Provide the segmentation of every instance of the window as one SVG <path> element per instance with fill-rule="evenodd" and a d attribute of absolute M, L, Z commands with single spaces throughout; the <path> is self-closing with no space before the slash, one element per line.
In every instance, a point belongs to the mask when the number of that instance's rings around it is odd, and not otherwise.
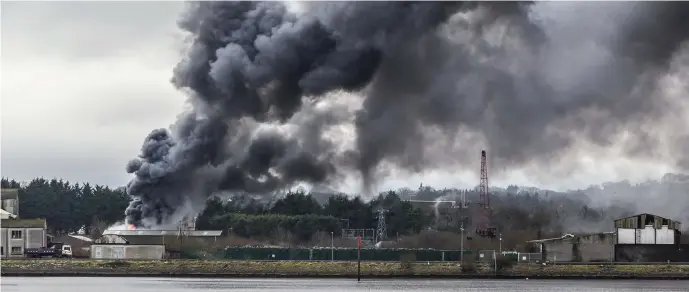
<path fill-rule="evenodd" d="M 22 231 L 20 230 L 15 230 L 11 231 L 11 238 L 14 239 L 21 239 L 22 237 Z"/>
<path fill-rule="evenodd" d="M 22 253 L 22 248 L 19 246 L 13 246 L 11 249 L 11 254 L 14 255 L 21 255 Z"/>

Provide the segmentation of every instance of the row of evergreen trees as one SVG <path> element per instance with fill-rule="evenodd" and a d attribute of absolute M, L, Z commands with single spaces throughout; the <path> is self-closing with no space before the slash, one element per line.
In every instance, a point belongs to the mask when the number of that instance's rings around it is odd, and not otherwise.
<path fill-rule="evenodd" d="M 458 198 L 458 192 L 464 192 L 468 201 L 477 202 L 479 197 L 478 190 L 435 189 L 425 186 L 417 190 L 403 189 L 383 193 L 371 200 L 365 200 L 359 197 L 333 194 L 321 205 L 311 196 L 302 192 L 290 193 L 271 204 L 245 197 L 231 200 L 216 198 L 209 199 L 205 209 L 199 216 L 196 228 L 229 231 L 248 238 L 261 238 L 273 236 L 278 233 L 289 233 L 292 238 L 307 240 L 320 231 L 338 234 L 342 228 L 372 229 L 376 228 L 378 208 L 386 209 L 387 237 L 417 233 L 434 225 L 434 214 L 430 209 L 422 210 L 414 207 L 407 199 L 428 200 L 439 198 L 450 200 Z M 99 231 L 121 220 L 130 199 L 123 188 L 114 189 L 103 186 L 84 184 L 74 184 L 62 180 L 37 178 L 21 185 L 16 181 L 2 178 L 2 188 L 19 188 L 20 218 L 46 218 L 51 234 L 59 235 L 84 229 L 87 233 Z M 602 208 L 593 208 L 588 205 L 588 197 L 579 193 L 547 193 L 543 194 L 521 190 L 517 187 L 492 192 L 493 223 L 499 230 L 507 232 L 531 232 L 540 236 L 548 233 L 609 231 L 612 227 L 612 220 L 629 215 L 636 211 L 619 205 Z"/>
<path fill-rule="evenodd" d="M 301 240 L 307 240 L 319 231 L 340 233 L 341 228 L 376 228 L 375 209 L 382 207 L 391 210 L 387 213 L 388 229 L 390 234 L 405 234 L 417 232 L 429 224 L 432 218 L 407 202 L 402 201 L 394 192 L 389 192 L 367 203 L 358 197 L 349 197 L 342 195 L 332 196 L 322 207 L 310 196 L 301 192 L 289 193 L 281 199 L 268 206 L 255 201 L 241 205 L 214 197 L 208 200 L 206 208 L 199 216 L 197 223 L 198 229 L 229 230 L 244 237 L 269 237 L 279 231 L 286 231 Z M 104 186 L 85 184 L 73 184 L 62 180 L 37 178 L 25 184 L 20 184 L 16 181 L 2 178 L 2 188 L 19 188 L 20 218 L 46 218 L 50 233 L 56 235 L 66 234 L 82 230 L 88 234 L 99 231 L 123 219 L 123 215 L 130 199 L 123 188 L 113 189 Z"/>
<path fill-rule="evenodd" d="M 95 229 L 101 229 L 122 220 L 124 211 L 128 204 L 130 199 L 123 189 L 112 189 L 106 186 L 83 184 L 74 184 L 61 180 L 55 179 L 49 180 L 41 178 L 37 178 L 23 185 L 14 180 L 4 178 L 0 181 L 2 188 L 15 188 L 19 190 L 19 217 L 24 218 L 45 218 L 48 223 L 50 234 L 59 235 L 78 231 L 83 228 L 87 233 Z"/>

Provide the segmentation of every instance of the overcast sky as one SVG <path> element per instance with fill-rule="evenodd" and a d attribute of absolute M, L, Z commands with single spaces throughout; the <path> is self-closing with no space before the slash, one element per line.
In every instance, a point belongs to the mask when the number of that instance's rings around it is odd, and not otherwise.
<path fill-rule="evenodd" d="M 126 162 L 137 155 L 144 137 L 155 127 L 168 127 L 183 106 L 184 96 L 173 88 L 169 81 L 172 75 L 172 68 L 178 60 L 182 39 L 176 27 L 176 19 L 183 6 L 181 2 L 8 2 L 2 1 L 2 162 L 2 176 L 23 180 L 39 176 L 119 186 L 126 184 L 130 176 L 123 170 Z"/>
<path fill-rule="evenodd" d="M 2 176 L 20 180 L 29 180 L 35 177 L 62 178 L 74 182 L 88 182 L 116 187 L 125 185 L 131 177 L 124 170 L 127 161 L 137 155 L 144 137 L 154 128 L 169 127 L 184 105 L 185 97 L 171 85 L 172 69 L 180 58 L 183 45 L 183 35 L 177 30 L 176 21 L 184 6 L 182 2 L 8 2 L 2 1 L 2 32 L 1 73 L 2 117 L 1 166 Z M 609 164 L 593 164 L 584 171 L 556 181 L 534 180 L 526 172 L 492 180 L 498 184 L 527 183 L 553 187 L 575 187 L 629 176 L 629 166 L 623 162 Z M 404 185 L 417 186 L 421 182 L 440 187 L 478 183 L 476 173 L 449 173 L 443 171 L 411 178 L 399 177 L 385 182 L 383 187 Z M 663 166 L 652 165 L 642 168 L 648 171 L 635 176 L 642 177 L 654 172 L 659 176 L 668 169 Z"/>

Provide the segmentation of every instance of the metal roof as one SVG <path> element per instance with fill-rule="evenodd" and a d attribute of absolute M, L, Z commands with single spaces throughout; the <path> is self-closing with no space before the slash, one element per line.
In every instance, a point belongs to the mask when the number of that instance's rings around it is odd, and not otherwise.
<path fill-rule="evenodd" d="M 625 219 L 639 217 L 643 215 L 652 216 L 652 217 L 656 217 L 667 220 L 679 223 L 679 221 L 673 220 L 669 218 L 653 214 L 647 213 L 641 213 L 634 215 L 616 219 L 613 221 L 617 221 Z"/>
<path fill-rule="evenodd" d="M 89 242 L 90 242 L 94 241 L 90 238 L 82 235 L 78 235 L 70 234 L 72 235 L 68 235 L 68 236 L 78 240 Z"/>
<path fill-rule="evenodd" d="M 93 242 L 96 244 L 128 244 L 129 242 L 124 238 L 120 236 L 116 235 L 111 235 L 105 234 L 98 238 Z"/>
<path fill-rule="evenodd" d="M 571 238 L 574 238 L 574 235 L 570 234 L 566 234 L 562 236 L 557 238 L 550 238 L 546 239 L 532 240 L 526 242 L 533 243 L 539 243 L 552 241 L 563 240 Z"/>
<path fill-rule="evenodd" d="M 614 232 L 599 232 L 601 233 L 581 234 L 564 234 L 563 236 L 556 238 L 541 239 L 526 241 L 529 243 L 542 243 L 556 241 L 560 241 L 570 239 L 577 237 L 580 238 L 589 236 L 604 235 L 613 235 L 616 233 Z"/>
<path fill-rule="evenodd" d="M 223 232 L 220 230 L 208 230 L 210 231 L 202 230 L 141 230 L 107 230 L 103 232 L 103 235 L 109 235 L 132 236 L 155 236 L 176 235 L 180 235 L 192 237 L 211 237 L 220 236 Z"/>
<path fill-rule="evenodd" d="M 5 209 L 0 209 L 0 214 L 4 215 L 10 218 L 15 219 L 17 218 L 17 216 L 9 212 L 4 210 Z"/>
<path fill-rule="evenodd" d="M 46 219 L 5 219 L 0 221 L 0 226 L 3 228 L 47 228 Z"/>

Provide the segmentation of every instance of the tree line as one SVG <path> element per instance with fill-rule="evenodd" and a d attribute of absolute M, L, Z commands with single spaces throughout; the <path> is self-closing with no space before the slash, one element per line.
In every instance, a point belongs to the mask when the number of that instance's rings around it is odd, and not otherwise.
<path fill-rule="evenodd" d="M 375 208 L 385 208 L 390 210 L 386 215 L 389 234 L 406 234 L 418 232 L 430 223 L 431 217 L 401 199 L 393 192 L 383 194 L 367 203 L 359 197 L 350 197 L 343 195 L 335 195 L 329 198 L 326 204 L 321 205 L 310 195 L 298 191 L 288 193 L 282 198 L 268 205 L 253 199 L 246 203 L 239 203 L 239 200 L 229 201 L 214 197 L 209 199 L 204 210 L 198 215 L 197 224 L 198 229 L 226 230 L 245 237 L 266 237 L 279 232 L 288 232 L 299 240 L 308 240 L 318 231 L 341 233 L 341 228 L 376 228 Z M 46 218 L 50 234 L 59 235 L 81 231 L 87 234 L 95 233 L 122 220 L 130 199 L 123 188 L 112 189 L 106 186 L 72 183 L 63 180 L 38 178 L 24 184 L 3 177 L 1 183 L 2 188 L 14 188 L 19 190 L 20 218 Z"/>
<path fill-rule="evenodd" d="M 130 200 L 123 188 L 113 189 L 106 186 L 72 183 L 63 180 L 53 179 L 36 178 L 25 184 L 21 184 L 14 180 L 2 178 L 1 183 L 2 188 L 11 188 L 18 189 L 19 195 L 19 218 L 42 218 L 46 219 L 50 233 L 55 236 L 79 231 L 83 229 L 86 233 L 92 233 L 96 229 L 102 229 L 122 220 L 124 212 Z"/>
<path fill-rule="evenodd" d="M 299 241 L 308 241 L 317 232 L 331 232 L 335 235 L 340 235 L 343 228 L 352 229 L 376 229 L 378 220 L 378 209 L 386 209 L 384 214 L 387 228 L 387 235 L 396 234 L 415 234 L 431 224 L 434 215 L 423 212 L 420 208 L 414 208 L 411 203 L 403 200 L 394 192 L 383 193 L 366 203 L 362 198 L 338 194 L 330 196 L 324 204 L 319 204 L 312 196 L 300 191 L 288 193 L 282 198 L 271 204 L 267 204 L 251 198 L 245 198 L 230 200 L 225 200 L 215 197 L 209 199 L 203 212 L 197 217 L 197 229 L 224 230 L 245 237 L 258 237 L 267 238 L 283 232 L 287 232 Z"/>
<path fill-rule="evenodd" d="M 467 202 L 475 205 L 480 199 L 478 189 L 436 189 L 423 185 L 416 189 L 405 188 L 382 193 L 371 199 L 339 194 L 311 194 L 301 191 L 291 192 L 276 200 L 267 201 L 244 194 L 221 198 L 211 197 L 197 219 L 197 229 L 223 230 L 247 238 L 265 238 L 282 234 L 296 241 L 306 241 L 319 232 L 339 234 L 343 228 L 360 229 L 376 229 L 379 209 L 385 209 L 388 239 L 400 235 L 412 235 L 431 228 L 438 228 L 436 223 L 439 217 L 450 215 L 434 210 L 432 204 L 423 206 L 410 202 L 410 200 L 432 201 L 437 199 L 455 201 L 465 197 Z M 553 192 L 515 186 L 504 189 L 491 188 L 491 203 L 493 211 L 493 224 L 501 233 L 518 232 L 534 235 L 530 239 L 559 236 L 565 233 L 611 231 L 614 219 L 643 212 L 653 213 L 679 220 L 685 219 L 651 209 L 644 210 L 610 194 L 626 193 L 643 203 L 641 208 L 657 206 L 660 211 L 688 210 L 686 196 L 672 196 L 689 191 L 688 178 L 666 175 L 663 180 L 634 185 L 624 181 L 572 192 Z M 130 199 L 123 188 L 114 189 L 104 186 L 74 183 L 56 179 L 37 178 L 27 183 L 20 184 L 16 181 L 2 178 L 2 188 L 19 188 L 20 218 L 46 218 L 51 234 L 57 235 L 83 230 L 88 234 L 121 221 Z M 448 231 L 458 232 L 463 223 L 470 224 L 470 212 L 461 208 L 449 210 L 457 213 L 452 222 L 442 228 Z M 654 196 L 652 201 L 640 201 L 649 194 Z M 674 202 L 663 209 L 663 201 Z M 604 199 L 613 203 L 603 204 Z"/>

